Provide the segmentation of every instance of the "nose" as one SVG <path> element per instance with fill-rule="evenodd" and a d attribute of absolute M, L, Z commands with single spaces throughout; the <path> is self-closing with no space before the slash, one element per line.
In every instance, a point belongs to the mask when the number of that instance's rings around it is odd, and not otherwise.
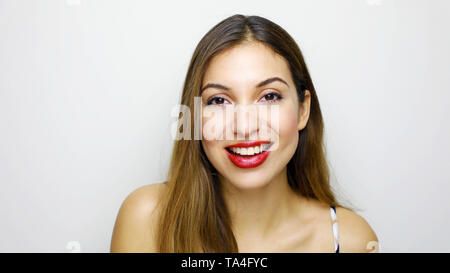
<path fill-rule="evenodd" d="M 240 140 L 258 140 L 259 129 L 258 110 L 255 105 L 237 105 L 235 109 L 235 113 L 233 123 L 234 121 L 233 130 L 235 139 Z"/>

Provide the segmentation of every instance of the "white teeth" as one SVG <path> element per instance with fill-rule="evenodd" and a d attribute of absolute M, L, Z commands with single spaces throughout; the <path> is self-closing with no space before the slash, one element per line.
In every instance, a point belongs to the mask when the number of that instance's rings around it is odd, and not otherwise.
<path fill-rule="evenodd" d="M 243 155 L 253 155 L 258 154 L 264 152 L 268 150 L 270 146 L 270 144 L 262 144 L 258 146 L 248 147 L 249 148 L 240 147 L 232 147 L 231 150 L 233 153 Z"/>

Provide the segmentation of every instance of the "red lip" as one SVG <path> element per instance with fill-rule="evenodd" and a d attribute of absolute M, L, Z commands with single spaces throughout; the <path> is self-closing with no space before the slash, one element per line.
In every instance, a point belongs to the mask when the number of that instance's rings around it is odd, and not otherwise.
<path fill-rule="evenodd" d="M 265 151 L 261 153 L 251 156 L 245 156 L 232 153 L 227 149 L 225 149 L 226 152 L 229 158 L 237 167 L 242 168 L 253 168 L 258 166 L 262 164 L 267 158 L 270 152 L 271 151 Z M 253 141 L 255 142 L 240 143 L 228 146 L 225 148 L 240 147 L 246 147 L 257 146 L 261 144 L 266 144 L 271 142 L 269 141 Z"/>
<path fill-rule="evenodd" d="M 239 147 L 246 147 L 257 146 L 261 144 L 267 144 L 271 142 L 269 141 L 253 141 L 251 142 L 244 142 L 231 145 L 227 146 L 226 147 L 226 148 Z"/>

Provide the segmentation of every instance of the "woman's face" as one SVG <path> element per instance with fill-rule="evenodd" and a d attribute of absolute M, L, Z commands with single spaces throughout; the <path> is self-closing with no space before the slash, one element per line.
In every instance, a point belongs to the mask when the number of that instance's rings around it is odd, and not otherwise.
<path fill-rule="evenodd" d="M 209 160 L 219 173 L 220 180 L 231 183 L 235 188 L 246 189 L 262 187 L 284 172 L 287 164 L 292 157 L 298 145 L 298 131 L 305 127 L 309 116 L 309 108 L 310 98 L 308 90 L 303 105 L 299 104 L 297 92 L 291 76 L 288 64 L 285 59 L 261 43 L 253 42 L 238 45 L 221 53 L 212 59 L 203 78 L 202 87 L 202 146 Z M 258 84 L 275 76 L 280 79 L 262 85 Z"/>

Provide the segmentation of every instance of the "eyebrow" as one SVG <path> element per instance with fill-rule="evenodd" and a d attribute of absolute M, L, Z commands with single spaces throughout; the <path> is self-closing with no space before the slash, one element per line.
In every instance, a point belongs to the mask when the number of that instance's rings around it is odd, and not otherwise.
<path fill-rule="evenodd" d="M 285 84 L 289 87 L 288 83 L 284 80 L 279 77 L 271 77 L 257 84 L 256 87 L 257 88 L 267 85 L 273 82 L 277 81 L 281 82 Z M 229 91 L 230 89 L 230 88 L 220 84 L 212 83 L 208 83 L 208 84 L 201 88 L 201 93 L 206 89 L 211 87 L 225 90 Z"/>

